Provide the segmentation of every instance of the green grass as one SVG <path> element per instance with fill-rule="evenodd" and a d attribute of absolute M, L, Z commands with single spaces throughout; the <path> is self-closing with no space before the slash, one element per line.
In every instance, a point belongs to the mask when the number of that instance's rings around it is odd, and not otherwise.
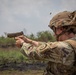
<path fill-rule="evenodd" d="M 8 67 L 10 68 L 5 69 L 7 70 L 2 70 L 0 71 L 0 75 L 42 75 L 43 74 L 43 70 L 45 69 L 39 70 L 31 70 L 21 71 L 17 68 L 20 66 L 23 66 L 16 63 L 20 63 L 24 62 L 29 63 L 33 63 L 33 61 L 31 60 L 27 60 L 28 58 L 23 55 L 20 51 L 20 49 L 14 48 L 3 48 L 5 49 L 1 48 L 0 49 L 0 69 L 5 68 L 6 68 L 7 64 L 9 63 L 13 64 Z M 14 69 L 16 68 L 11 67 L 12 66 L 16 67 L 17 70 Z"/>
<path fill-rule="evenodd" d="M 19 49 L 17 50 L 18 49 L 13 49 L 9 48 L 11 49 L 7 49 L 3 50 L 5 49 L 0 49 L 0 64 L 13 62 L 20 63 L 21 62 L 25 62 L 27 58 L 28 57 L 26 57 L 21 53 Z"/>

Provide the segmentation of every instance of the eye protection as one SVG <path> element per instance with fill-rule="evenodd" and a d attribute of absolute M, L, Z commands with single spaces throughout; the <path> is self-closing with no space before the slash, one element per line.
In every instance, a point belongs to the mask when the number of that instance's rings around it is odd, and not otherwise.
<path fill-rule="evenodd" d="M 53 26 L 51 29 L 55 32 L 56 32 L 56 27 Z"/>

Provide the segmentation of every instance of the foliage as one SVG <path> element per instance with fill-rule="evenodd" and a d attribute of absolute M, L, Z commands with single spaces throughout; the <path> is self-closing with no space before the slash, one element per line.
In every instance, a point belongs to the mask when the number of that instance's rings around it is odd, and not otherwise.
<path fill-rule="evenodd" d="M 15 40 L 12 38 L 10 38 L 0 37 L 0 44 L 11 44 L 15 43 Z"/>
<path fill-rule="evenodd" d="M 42 41 L 48 42 L 49 41 L 54 41 L 55 39 L 51 34 L 51 32 L 49 31 L 41 31 L 43 32 L 38 32 L 37 35 L 37 40 Z"/>
<path fill-rule="evenodd" d="M 19 51 L 17 49 L 11 50 L 13 49 L 6 50 L 0 49 L 0 64 L 3 64 L 12 63 L 10 62 L 14 63 L 18 63 L 26 61 L 27 58 Z"/>
<path fill-rule="evenodd" d="M 36 35 L 36 37 L 32 32 L 32 34 L 28 36 L 28 38 L 39 41 L 43 41 L 46 42 L 51 41 L 55 41 L 55 37 L 52 35 L 50 31 L 41 31 L 40 33 L 39 31 Z"/>
<path fill-rule="evenodd" d="M 33 33 L 29 35 L 26 35 L 27 37 L 33 40 L 42 41 L 46 42 L 51 41 L 55 41 L 55 39 L 52 35 L 50 31 L 40 31 L 42 32 L 38 32 L 37 35 L 34 35 Z M 11 46 L 14 47 L 15 43 L 15 42 L 14 38 L 6 38 L 2 36 L 1 38 L 0 36 L 0 47 L 5 47 Z M 4 46 L 4 45 L 5 45 L 6 46 Z"/>

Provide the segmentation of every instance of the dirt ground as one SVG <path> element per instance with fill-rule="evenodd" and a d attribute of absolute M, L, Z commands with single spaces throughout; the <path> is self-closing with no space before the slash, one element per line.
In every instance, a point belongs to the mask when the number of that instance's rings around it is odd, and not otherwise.
<path fill-rule="evenodd" d="M 8 71 L 0 71 L 0 75 L 43 75 L 43 70 L 35 70 L 23 71 L 13 71 L 15 70 L 10 71 L 6 70 Z"/>

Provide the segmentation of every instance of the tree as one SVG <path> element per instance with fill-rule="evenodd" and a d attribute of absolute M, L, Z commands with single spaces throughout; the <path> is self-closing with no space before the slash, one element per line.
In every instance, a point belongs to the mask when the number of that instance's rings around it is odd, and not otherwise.
<path fill-rule="evenodd" d="M 54 41 L 55 39 L 52 35 L 50 31 L 41 31 L 43 32 L 38 32 L 37 35 L 37 40 L 42 41 L 48 42 L 49 41 Z"/>

